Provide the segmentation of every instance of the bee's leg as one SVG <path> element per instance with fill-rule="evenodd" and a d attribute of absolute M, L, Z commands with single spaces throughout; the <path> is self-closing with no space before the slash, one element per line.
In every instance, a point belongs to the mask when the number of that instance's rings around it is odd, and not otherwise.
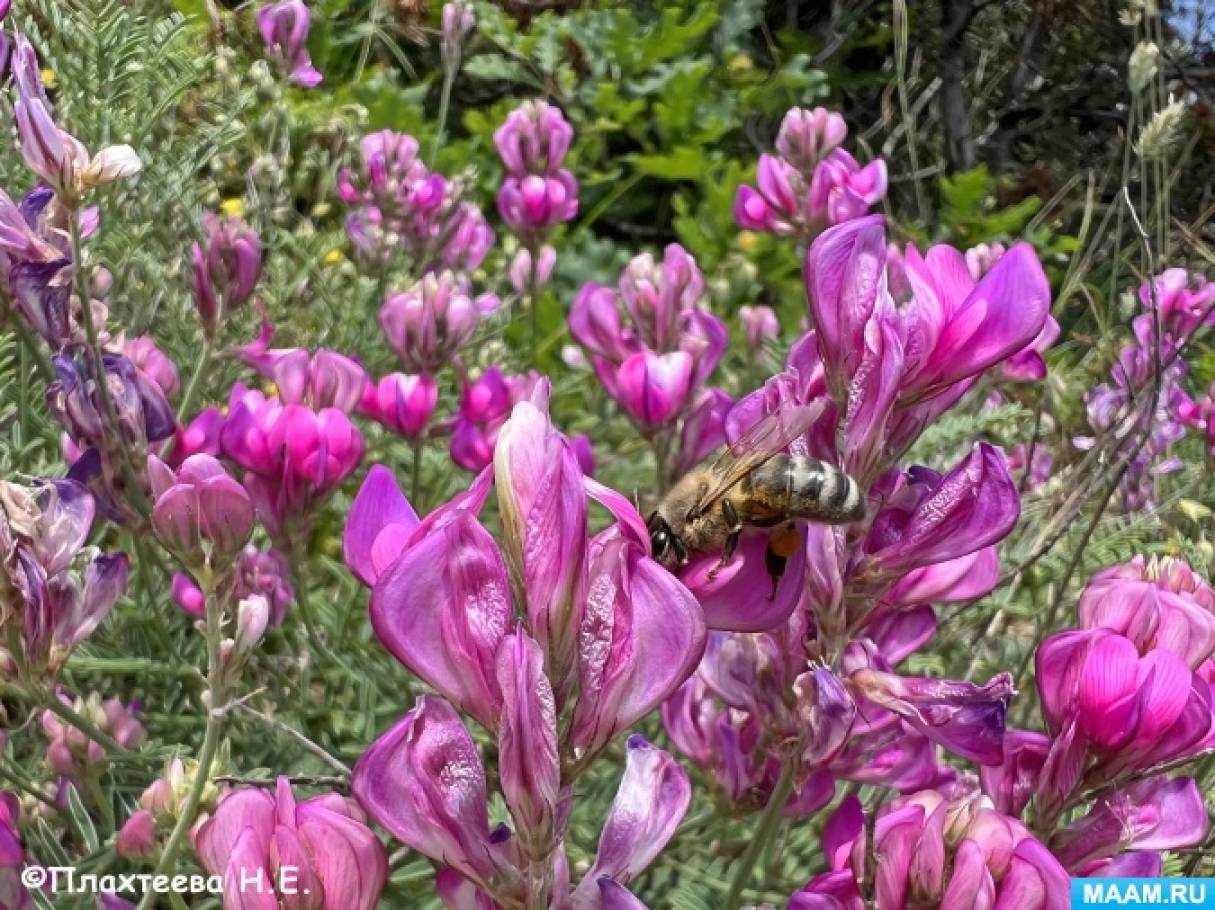
<path fill-rule="evenodd" d="M 743 528 L 743 524 L 732 504 L 727 500 L 722 500 L 722 510 L 729 534 L 723 547 L 720 561 L 709 573 L 708 579 L 712 580 L 721 568 L 731 560 L 736 550 Z"/>
<path fill-rule="evenodd" d="M 768 599 L 770 602 L 775 600 L 776 595 L 780 581 L 786 571 L 787 557 L 780 554 L 769 544 L 765 552 L 765 563 L 772 582 L 772 588 Z"/>

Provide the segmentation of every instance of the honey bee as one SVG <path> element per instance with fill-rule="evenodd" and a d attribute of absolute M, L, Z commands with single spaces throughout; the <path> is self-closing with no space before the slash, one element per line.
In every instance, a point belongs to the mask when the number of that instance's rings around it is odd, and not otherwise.
<path fill-rule="evenodd" d="M 719 553 L 721 558 L 710 577 L 731 560 L 744 527 L 776 528 L 769 538 L 765 559 L 775 592 L 788 560 L 802 542 L 796 523 L 798 519 L 843 525 L 863 519 L 866 511 L 865 497 L 856 481 L 835 466 L 813 458 L 786 454 L 785 448 L 810 426 L 821 411 L 821 407 L 798 405 L 768 415 L 713 460 L 694 468 L 670 489 L 647 520 L 654 559 L 672 571 L 686 564 L 692 553 Z"/>

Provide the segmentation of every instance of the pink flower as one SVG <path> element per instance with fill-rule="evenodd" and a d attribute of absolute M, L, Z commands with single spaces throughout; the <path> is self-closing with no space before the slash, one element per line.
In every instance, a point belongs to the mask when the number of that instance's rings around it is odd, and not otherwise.
<path fill-rule="evenodd" d="M 204 868 L 211 874 L 223 876 L 225 901 L 237 906 L 248 905 L 248 882 L 261 882 L 255 907 L 276 910 L 297 906 L 296 894 L 308 894 L 317 910 L 371 910 L 377 905 L 387 876 L 387 856 L 381 843 L 365 823 L 361 810 L 351 801 L 334 794 L 323 794 L 298 803 L 286 778 L 279 777 L 274 794 L 253 787 L 231 791 L 195 835 L 195 847 Z"/>
<path fill-rule="evenodd" d="M 438 388 L 430 375 L 408 375 L 400 373 L 392 373 L 381 378 L 378 383 L 368 385 L 360 408 L 360 412 L 406 438 L 421 438 L 431 418 L 438 399 Z"/>

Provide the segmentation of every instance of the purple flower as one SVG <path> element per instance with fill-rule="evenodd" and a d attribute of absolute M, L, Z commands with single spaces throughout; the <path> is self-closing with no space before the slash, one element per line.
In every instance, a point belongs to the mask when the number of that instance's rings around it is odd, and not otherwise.
<path fill-rule="evenodd" d="M 623 886 L 641 873 L 656 857 L 671 838 L 687 810 L 691 796 L 691 787 L 687 774 L 670 755 L 652 745 L 638 734 L 628 739 L 625 770 L 617 794 L 601 832 L 595 861 L 573 894 L 573 906 L 580 908 L 600 908 L 599 882 L 606 878 Z"/>
<path fill-rule="evenodd" d="M 885 162 L 879 159 L 862 168 L 849 153 L 837 146 L 846 138 L 847 128 L 841 116 L 818 107 L 813 112 L 794 107 L 786 114 L 776 141 L 777 156 L 762 154 L 758 165 L 757 186 L 740 185 L 735 199 L 734 218 L 745 229 L 796 236 L 805 243 L 829 226 L 864 216 L 872 205 L 885 196 L 887 183 Z"/>
<path fill-rule="evenodd" d="M 494 133 L 494 144 L 509 174 L 519 177 L 531 174 L 552 175 L 560 172 L 573 138 L 573 130 L 559 108 L 540 100 L 531 100 L 512 111 Z"/>
<path fill-rule="evenodd" d="M 175 472 L 154 455 L 148 457 L 148 473 L 154 498 L 152 525 L 161 541 L 188 567 L 197 571 L 226 573 L 247 542 L 254 525 L 254 510 L 249 495 L 215 458 L 204 454 L 189 456 Z"/>
<path fill-rule="evenodd" d="M 401 721 L 376 741 L 358 762 L 352 775 L 352 791 L 371 817 L 407 846 L 456 871 L 490 894 L 514 895 L 523 887 L 507 844 L 489 831 L 485 772 L 476 746 L 458 715 L 444 700 L 425 695 Z"/>
<path fill-rule="evenodd" d="M 259 31 L 271 58 L 285 70 L 289 72 L 289 80 L 294 84 L 304 88 L 313 88 L 321 82 L 323 75 L 313 67 L 306 45 L 311 23 L 311 12 L 302 0 L 282 0 L 264 5 L 257 13 Z"/>
<path fill-rule="evenodd" d="M 957 754 L 983 765 L 999 765 L 1003 759 L 1003 740 L 1007 707 L 1015 691 L 1011 674 L 1001 673 L 984 686 L 968 682 L 903 677 L 866 666 L 848 672 L 847 681 L 857 695 L 900 716 L 931 739 Z"/>
<path fill-rule="evenodd" d="M 280 625 L 294 599 L 294 590 L 287 557 L 276 549 L 259 550 L 254 544 L 248 544 L 242 550 L 234 568 L 232 594 L 235 599 L 242 600 L 259 596 L 265 599 L 268 607 L 267 622 L 272 625 Z M 186 573 L 175 573 L 172 580 L 172 597 L 178 606 L 190 615 L 202 617 L 205 613 L 205 600 L 203 592 Z"/>
<path fill-rule="evenodd" d="M 379 313 L 379 320 L 384 333 L 406 370 L 413 373 L 437 373 L 448 365 L 470 339 L 483 315 L 497 307 L 497 298 L 487 295 L 474 299 L 467 281 L 448 271 L 437 275 L 430 273 L 408 290 L 389 294 Z"/>
<path fill-rule="evenodd" d="M 95 550 L 82 550 L 95 514 L 95 501 L 84 486 L 74 480 L 55 480 L 30 488 L 0 482 L 0 591 L 15 606 L 4 621 L 17 624 L 25 650 L 24 659 L 34 673 L 57 673 L 76 644 L 91 635 L 126 589 L 129 562 L 124 554 L 98 555 Z"/>
<path fill-rule="evenodd" d="M 180 388 L 180 382 L 177 368 L 173 361 L 158 348 L 154 340 L 147 335 L 126 340 L 122 351 L 136 368 L 157 385 L 166 398 L 176 395 Z"/>
<path fill-rule="evenodd" d="M 422 438 L 438 401 L 438 388 L 431 375 L 408 375 L 401 373 L 392 373 L 381 378 L 377 383 L 367 385 L 360 408 L 360 412 L 406 438 Z"/>
<path fill-rule="evenodd" d="M 344 555 L 347 564 L 358 579 L 371 588 L 400 554 L 419 523 L 418 516 L 398 486 L 390 470 L 385 465 L 376 464 L 369 470 L 352 504 L 343 536 Z"/>
<path fill-rule="evenodd" d="M 552 687 L 544 670 L 545 656 L 540 645 L 519 628 L 504 640 L 497 656 L 497 679 L 502 692 L 503 703 L 499 726 L 499 777 L 504 796 L 524 850 L 535 859 L 544 860 L 556 833 L 561 783 L 561 772 L 558 752 L 556 704 Z"/>
<path fill-rule="evenodd" d="M 1186 777 L 1169 778 L 1159 775 L 1140 780 L 1125 788 L 1099 798 L 1086 815 L 1056 833 L 1050 842 L 1051 851 L 1069 871 L 1076 875 L 1093 874 L 1093 867 L 1126 851 L 1144 851 L 1175 850 L 1202 844 L 1210 825 L 1202 796 L 1194 779 Z"/>
<path fill-rule="evenodd" d="M 780 327 L 775 311 L 770 307 L 765 305 L 755 306 L 745 305 L 739 308 L 739 316 L 747 343 L 753 354 L 762 351 L 767 340 L 779 338 L 780 332 Z"/>
<path fill-rule="evenodd" d="M 226 316 L 239 308 L 252 296 L 261 274 L 261 251 L 258 236 L 237 216 L 222 217 L 207 212 L 203 217 L 203 225 L 206 236 L 203 244 L 195 243 L 192 247 L 192 259 L 194 302 L 207 337 L 214 337 Z"/>
<path fill-rule="evenodd" d="M 857 570 L 893 577 L 917 568 L 952 560 L 1001 541 L 1015 525 L 1020 515 L 1019 497 L 1000 450 L 979 442 L 962 462 L 943 477 L 923 468 L 915 468 L 895 480 L 891 488 L 881 490 L 885 505 L 872 522 L 864 547 L 869 554 L 866 568 Z"/>
<path fill-rule="evenodd" d="M 1045 734 L 1009 729 L 1005 732 L 1002 762 L 998 765 L 983 765 L 980 771 L 983 792 L 992 800 L 997 810 L 1010 816 L 1019 817 L 1036 792 L 1039 776 L 1045 763 L 1050 746 L 1050 740 Z"/>
<path fill-rule="evenodd" d="M 370 381 L 366 372 L 358 362 L 333 350 L 319 349 L 314 353 L 298 348 L 271 349 L 269 345 L 276 329 L 267 321 L 263 321 L 258 337 L 252 341 L 235 349 L 234 353 L 245 363 L 273 382 L 280 400 L 286 404 L 303 404 L 315 409 L 336 408 L 348 414 L 354 411 L 363 399 Z"/>
<path fill-rule="evenodd" d="M 223 877 L 225 904 L 263 908 L 287 907 L 297 903 L 296 894 L 306 894 L 316 910 L 369 910 L 377 906 L 387 875 L 387 856 L 381 843 L 364 822 L 362 813 L 353 802 L 329 792 L 298 803 L 286 778 L 280 776 L 274 794 L 253 787 L 232 790 L 195 835 L 195 846 L 203 867 L 211 874 Z M 261 891 L 250 891 L 248 883 L 261 881 Z M 249 894 L 258 895 L 251 904 Z"/>

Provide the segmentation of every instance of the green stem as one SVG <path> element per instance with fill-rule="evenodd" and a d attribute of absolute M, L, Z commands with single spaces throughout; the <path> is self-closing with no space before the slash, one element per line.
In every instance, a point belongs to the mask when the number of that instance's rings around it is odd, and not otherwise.
<path fill-rule="evenodd" d="M 210 363 L 212 350 L 210 339 L 204 336 L 201 351 L 194 370 L 187 384 L 178 408 L 179 419 L 184 422 L 189 419 L 189 413 L 197 393 L 202 375 Z"/>
<path fill-rule="evenodd" d="M 196 819 L 203 794 L 210 780 L 211 770 L 219 748 L 226 711 L 223 703 L 226 695 L 220 649 L 222 632 L 221 619 L 222 608 L 219 599 L 213 590 L 207 594 L 206 615 L 206 638 L 208 661 L 208 685 L 209 703 L 203 742 L 190 791 L 164 848 L 154 874 L 159 875 L 168 874 L 174 867 L 185 837 Z M 155 892 L 149 889 L 138 904 L 137 910 L 148 910 L 155 897 Z"/>
<path fill-rule="evenodd" d="M 782 765 L 780 776 L 765 808 L 758 827 L 737 867 L 723 906 L 723 910 L 738 910 L 742 893 L 756 864 L 764 854 L 780 826 L 783 809 L 793 788 L 793 780 L 797 762 L 792 757 L 786 756 Z"/>
<path fill-rule="evenodd" d="M 434 165 L 434 158 L 441 146 L 445 136 L 445 131 L 454 81 L 460 65 L 458 52 L 454 59 L 445 66 L 439 106 L 437 127 L 430 151 L 430 165 Z"/>
<path fill-rule="evenodd" d="M 420 494 L 421 466 L 423 455 L 424 437 L 421 433 L 412 442 L 412 467 L 410 493 L 410 503 L 417 512 L 422 515 L 422 508 L 420 502 Z"/>
<path fill-rule="evenodd" d="M 547 910 L 549 904 L 548 899 L 550 887 L 549 878 L 549 862 L 531 860 L 528 866 L 528 881 L 527 910 Z"/>

